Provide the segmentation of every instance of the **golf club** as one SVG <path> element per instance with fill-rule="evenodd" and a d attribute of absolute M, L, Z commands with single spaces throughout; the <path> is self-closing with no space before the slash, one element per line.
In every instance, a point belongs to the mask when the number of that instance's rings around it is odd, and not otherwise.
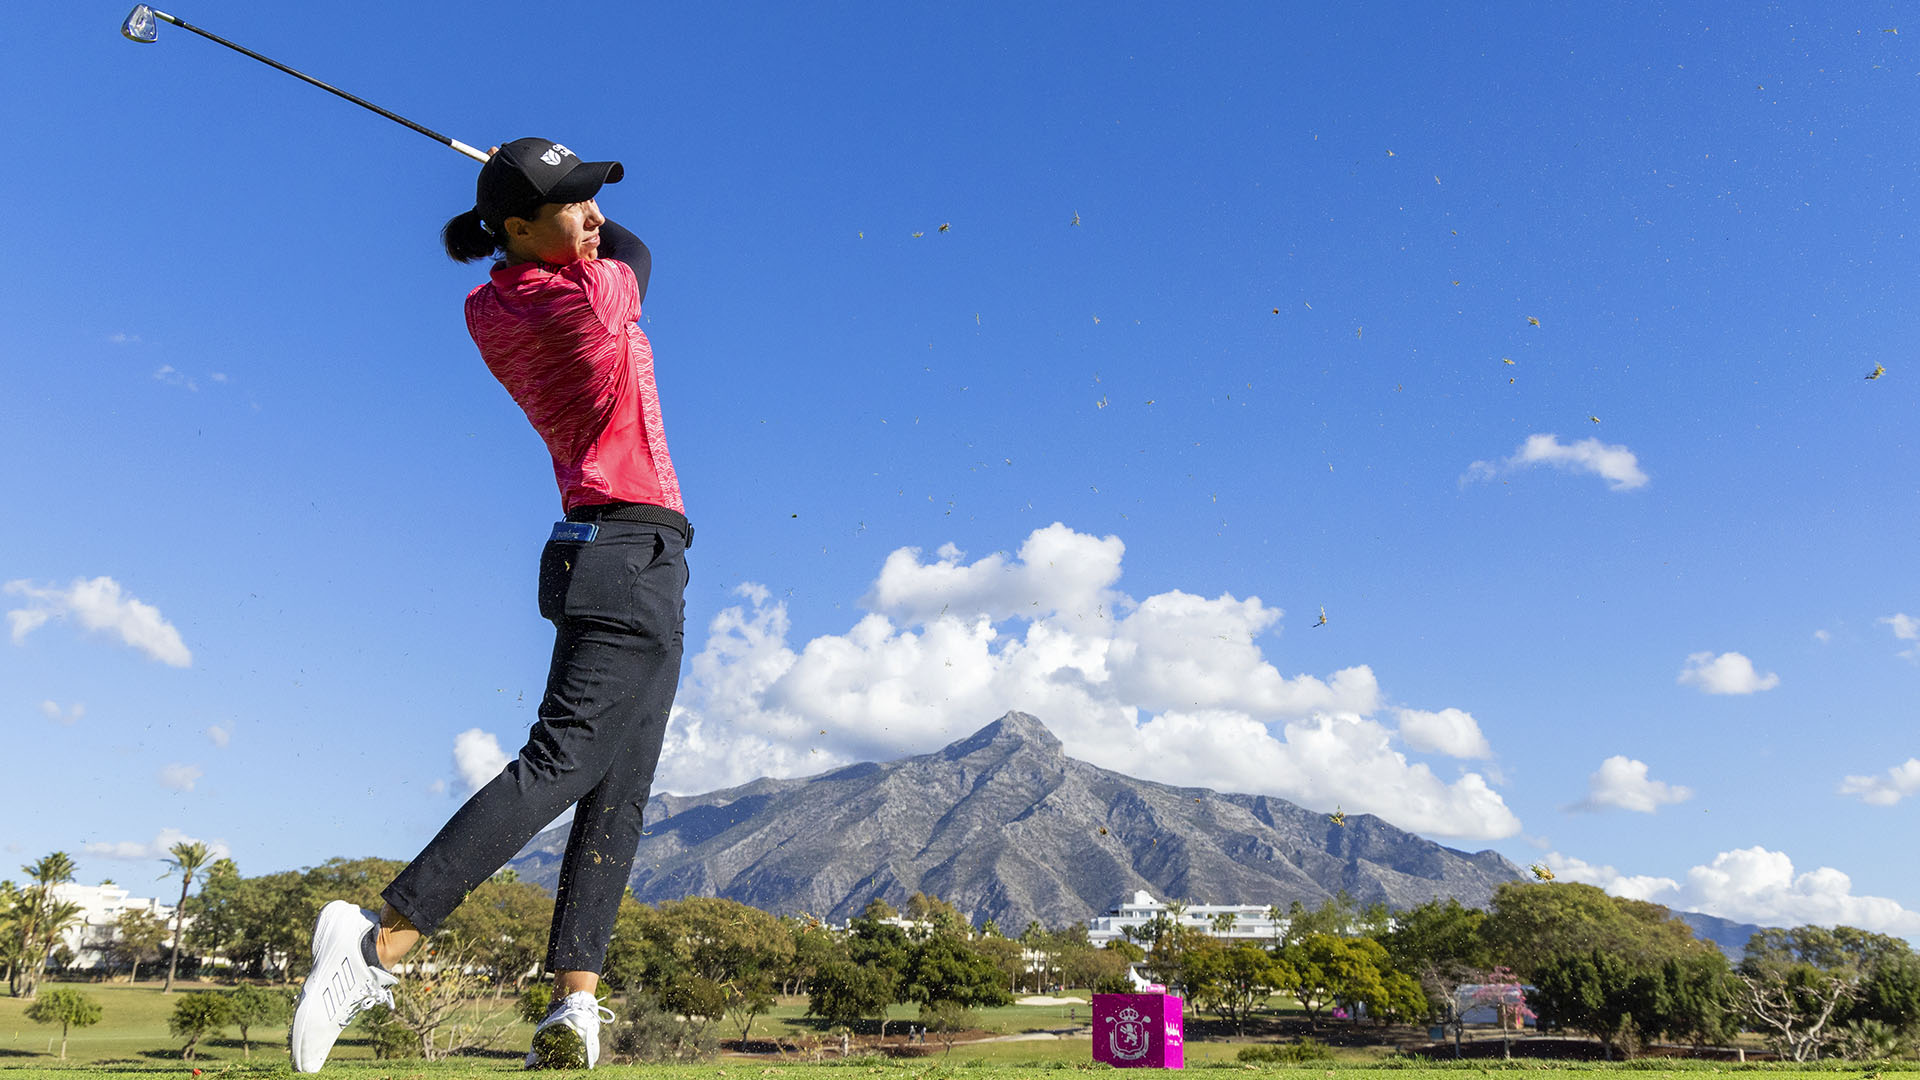
<path fill-rule="evenodd" d="M 192 32 L 266 64 L 414 130 L 473 159 L 484 163 L 488 158 L 488 153 L 432 130 L 294 69 L 145 4 L 139 4 L 134 7 L 124 22 L 120 32 L 129 40 L 140 43 L 154 43 L 157 39 L 156 19 Z"/>

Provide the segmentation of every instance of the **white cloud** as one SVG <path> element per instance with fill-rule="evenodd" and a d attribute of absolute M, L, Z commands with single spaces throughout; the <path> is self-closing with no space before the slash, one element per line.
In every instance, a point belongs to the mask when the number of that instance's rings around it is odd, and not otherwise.
<path fill-rule="evenodd" d="M 447 782 L 443 779 L 434 779 L 428 786 L 428 792 L 435 796 L 443 795 L 447 792 L 448 788 Z"/>
<path fill-rule="evenodd" d="M 1829 630 L 1823 628 L 1814 630 L 1812 637 L 1824 644 L 1830 642 L 1832 635 Z"/>
<path fill-rule="evenodd" d="M 1692 797 L 1693 792 L 1689 788 L 1650 779 L 1648 764 L 1622 755 L 1608 757 L 1589 778 L 1589 792 L 1587 798 L 1572 808 L 1594 810 L 1611 807 L 1652 814 L 1660 806 L 1680 803 Z"/>
<path fill-rule="evenodd" d="M 456 735 L 452 753 L 456 770 L 470 792 L 477 790 L 490 781 L 504 769 L 510 759 L 495 736 L 478 728 L 473 728 Z"/>
<path fill-rule="evenodd" d="M 229 745 L 231 737 L 231 728 L 215 724 L 207 727 L 204 733 L 213 744 L 218 747 L 225 747 Z"/>
<path fill-rule="evenodd" d="M 1909 758 L 1906 762 L 1892 767 L 1880 776 L 1850 775 L 1844 778 L 1838 789 L 1839 794 L 1859 797 L 1865 803 L 1878 806 L 1893 806 L 1904 798 L 1920 792 L 1920 758 Z"/>
<path fill-rule="evenodd" d="M 27 597 L 28 606 L 7 612 L 14 644 L 21 644 L 30 633 L 52 619 L 73 616 L 85 629 L 110 633 L 155 660 L 176 667 L 188 667 L 192 658 L 177 629 L 162 616 L 158 609 L 125 593 L 120 585 L 104 575 L 90 580 L 77 579 L 65 588 L 36 586 L 25 580 L 8 581 L 3 589 L 6 594 Z"/>
<path fill-rule="evenodd" d="M 1897 613 L 1890 616 L 1879 618 L 1877 622 L 1889 626 L 1896 639 L 1904 641 L 1920 641 L 1920 620 L 1903 613 Z M 1904 658 L 1920 662 L 1920 644 L 1897 653 Z"/>
<path fill-rule="evenodd" d="M 130 841 L 110 842 L 88 842 L 83 844 L 83 853 L 89 856 L 120 860 L 168 859 L 170 850 L 177 843 L 191 843 L 197 840 L 176 828 L 169 827 L 161 830 L 150 844 Z M 207 840 L 206 844 L 213 859 L 227 858 L 230 854 L 230 850 L 225 840 Z"/>
<path fill-rule="evenodd" d="M 51 700 L 45 700 L 40 705 L 40 711 L 49 719 L 65 725 L 72 725 L 85 715 L 85 707 L 83 703 L 75 703 L 63 709 L 59 704 Z"/>
<path fill-rule="evenodd" d="M 1172 589 L 1137 601 L 1116 590 L 1124 544 L 1055 525 L 1031 533 L 1016 555 L 994 554 L 971 562 L 949 545 L 927 560 L 913 548 L 891 553 L 863 602 L 871 610 L 846 631 L 790 645 L 788 611 L 758 584 L 738 589 L 743 602 L 719 612 L 681 690 L 661 767 L 662 790 L 702 791 L 767 775 L 802 776 L 858 760 L 886 760 L 940 748 L 1015 708 L 1041 718 L 1076 758 L 1143 778 L 1283 796 L 1310 805 L 1376 813 L 1403 827 L 1451 836 L 1498 838 L 1518 833 L 1519 822 L 1479 772 L 1446 783 L 1393 748 L 1394 730 L 1373 718 L 1382 697 L 1372 669 L 1359 664 L 1322 675 L 1284 675 L 1264 653 L 1261 638 L 1283 615 L 1254 596 L 1207 598 Z M 1414 737 L 1432 743 L 1433 722 L 1416 719 Z M 1465 717 L 1457 709 L 1419 717 Z M 1456 730 L 1455 748 L 1473 744 Z"/>
<path fill-rule="evenodd" d="M 1416 750 L 1447 755 L 1456 758 L 1485 759 L 1493 756 L 1492 749 L 1472 716 L 1463 710 L 1451 708 L 1433 712 L 1401 708 L 1397 710 L 1400 733 L 1406 744 Z"/>
<path fill-rule="evenodd" d="M 190 391 L 197 392 L 199 388 L 195 380 L 169 365 L 164 365 L 154 372 L 153 378 L 168 385 L 184 387 Z"/>
<path fill-rule="evenodd" d="M 1474 461 L 1461 482 L 1489 479 L 1501 472 L 1543 465 L 1578 473 L 1594 474 L 1606 480 L 1611 490 L 1624 491 L 1639 488 L 1649 482 L 1649 477 L 1639 466 L 1636 456 L 1625 445 L 1608 445 L 1592 437 L 1570 444 L 1562 444 L 1554 433 L 1536 433 L 1528 437 L 1512 456 L 1500 461 Z"/>
<path fill-rule="evenodd" d="M 1743 695 L 1774 689 L 1779 683 L 1779 676 L 1773 672 L 1760 676 L 1747 656 L 1737 652 L 1727 652 L 1716 656 L 1710 651 L 1691 653 L 1676 681 L 1683 685 L 1695 685 L 1705 693 L 1721 695 Z"/>
<path fill-rule="evenodd" d="M 162 767 L 158 773 L 158 779 L 162 786 L 170 790 L 185 792 L 193 790 L 197 781 L 203 774 L 203 769 L 196 765 L 180 763 L 171 763 Z"/>
<path fill-rule="evenodd" d="M 1595 885 L 1614 895 L 1632 899 L 1656 901 L 1662 895 L 1675 892 L 1680 888 L 1680 883 L 1672 878 L 1641 875 L 1625 875 L 1610 865 L 1596 865 L 1555 852 L 1547 855 L 1544 860 L 1558 880 Z"/>
<path fill-rule="evenodd" d="M 138 343 L 142 340 L 140 336 L 136 334 L 131 334 L 124 332 L 116 332 L 107 336 L 106 340 L 110 343 L 117 344 L 125 344 Z"/>
<path fill-rule="evenodd" d="M 1829 866 L 1798 874 L 1786 853 L 1755 847 L 1720 853 L 1710 863 L 1689 868 L 1683 881 L 1662 877 L 1624 875 L 1611 866 L 1597 866 L 1554 853 L 1545 860 L 1560 878 L 1597 885 L 1615 895 L 1656 902 L 1676 910 L 1698 911 L 1723 918 L 1766 926 L 1847 925 L 1875 932 L 1910 937 L 1920 933 L 1920 914 L 1889 898 L 1853 895 L 1850 876 Z"/>

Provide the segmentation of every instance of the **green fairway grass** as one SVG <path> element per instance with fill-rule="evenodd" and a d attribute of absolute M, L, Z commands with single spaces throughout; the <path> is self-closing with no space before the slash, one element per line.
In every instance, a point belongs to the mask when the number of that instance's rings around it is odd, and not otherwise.
<path fill-rule="evenodd" d="M 1107 1068 L 1091 1062 L 1087 1005 L 1010 1006 L 978 1011 L 976 1027 L 948 1052 L 933 1035 L 911 1049 L 925 1056 L 887 1059 L 866 1053 L 879 1028 L 875 1020 L 859 1025 L 855 1057 L 842 1061 L 837 1054 L 838 1036 L 805 1013 L 805 998 L 788 998 L 754 1023 L 753 1039 L 826 1047 L 822 1061 L 810 1062 L 802 1056 L 724 1054 L 708 1064 L 676 1066 L 601 1066 L 592 1076 L 626 1080 L 795 1080 L 961 1080 L 988 1075 L 995 1080 L 1023 1080 Z M 253 1057 L 244 1059 L 236 1028 L 203 1044 L 195 1063 L 180 1060 L 181 1040 L 167 1032 L 167 1020 L 181 995 L 222 990 L 213 984 L 182 983 L 172 995 L 163 994 L 158 983 L 137 985 L 64 983 L 93 997 L 104 1009 L 99 1025 L 70 1032 L 67 1062 L 58 1060 L 59 1028 L 25 1020 L 26 1000 L 0 997 L 0 1080 L 33 1080 L 40 1077 L 175 1077 L 191 1080 L 193 1067 L 202 1069 L 202 1080 L 289 1077 L 285 1025 L 252 1028 Z M 1823 1071 L 1867 1078 L 1894 1071 L 1920 1071 L 1920 1062 L 1825 1063 L 1809 1066 L 1757 1062 L 1749 1064 L 1651 1059 L 1612 1064 L 1524 1059 L 1433 1063 L 1398 1057 L 1390 1046 L 1335 1047 L 1333 1061 L 1292 1066 L 1242 1066 L 1235 1057 L 1249 1040 L 1190 1040 L 1185 1047 L 1187 1068 L 1286 1073 L 1297 1078 L 1356 1080 L 1358 1074 L 1392 1072 L 1397 1080 L 1448 1077 L 1464 1072 L 1548 1071 L 1661 1073 Z M 522 1072 L 519 1056 L 531 1034 L 531 1025 L 516 1023 L 488 1054 L 432 1063 L 416 1060 L 377 1061 L 359 1030 L 349 1030 L 331 1056 L 325 1073 L 357 1080 L 462 1080 Z M 912 1005 L 892 1008 L 886 1044 L 899 1049 L 918 1014 Z M 722 1026 L 722 1039 L 733 1040 L 739 1031 Z"/>
<path fill-rule="evenodd" d="M 929 1062 L 885 1063 L 856 1058 L 841 1064 L 796 1065 L 732 1059 L 701 1065 L 665 1066 L 603 1066 L 592 1071 L 550 1073 L 557 1080 L 825 1080 L 1057 1080 L 1064 1074 L 1109 1070 L 1103 1066 L 1087 1068 L 1022 1065 L 949 1065 Z M 1487 1072 L 1628 1073 L 1647 1079 L 1705 1073 L 1809 1072 L 1868 1077 L 1911 1071 L 1920 1063 L 1828 1063 L 1801 1067 L 1773 1064 L 1710 1066 L 1705 1063 L 1546 1064 L 1535 1062 L 1493 1063 L 1458 1068 L 1371 1066 L 1312 1066 L 1252 1068 L 1237 1065 L 1188 1066 L 1210 1072 L 1276 1074 L 1290 1080 L 1460 1080 L 1463 1073 Z M 350 1080 L 487 1080 L 524 1072 L 516 1061 L 378 1062 L 360 1060 L 329 1064 L 323 1074 Z M 94 1076 L 132 1080 L 190 1076 L 190 1071 L 176 1063 L 100 1066 L 0 1065 L 0 1076 L 8 1080 L 70 1080 Z M 291 1076 L 284 1060 L 276 1064 L 233 1065 L 206 1067 L 203 1080 L 240 1080 Z"/>

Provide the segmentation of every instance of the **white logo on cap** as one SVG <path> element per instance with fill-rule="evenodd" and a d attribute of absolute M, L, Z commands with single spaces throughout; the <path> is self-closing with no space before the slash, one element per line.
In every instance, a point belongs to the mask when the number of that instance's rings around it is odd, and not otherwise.
<path fill-rule="evenodd" d="M 557 166 L 564 156 L 577 156 L 568 148 L 561 144 L 556 143 L 546 152 L 541 156 L 541 160 L 550 166 Z"/>

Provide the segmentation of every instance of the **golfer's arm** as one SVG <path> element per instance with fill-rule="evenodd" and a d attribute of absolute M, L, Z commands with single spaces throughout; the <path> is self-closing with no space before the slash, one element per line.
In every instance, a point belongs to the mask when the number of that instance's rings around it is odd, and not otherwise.
<path fill-rule="evenodd" d="M 600 227 L 601 247 L 598 257 L 615 259 L 627 264 L 634 273 L 638 284 L 639 299 L 644 302 L 650 277 L 651 259 L 650 251 L 637 235 L 610 220 L 603 222 Z"/>

